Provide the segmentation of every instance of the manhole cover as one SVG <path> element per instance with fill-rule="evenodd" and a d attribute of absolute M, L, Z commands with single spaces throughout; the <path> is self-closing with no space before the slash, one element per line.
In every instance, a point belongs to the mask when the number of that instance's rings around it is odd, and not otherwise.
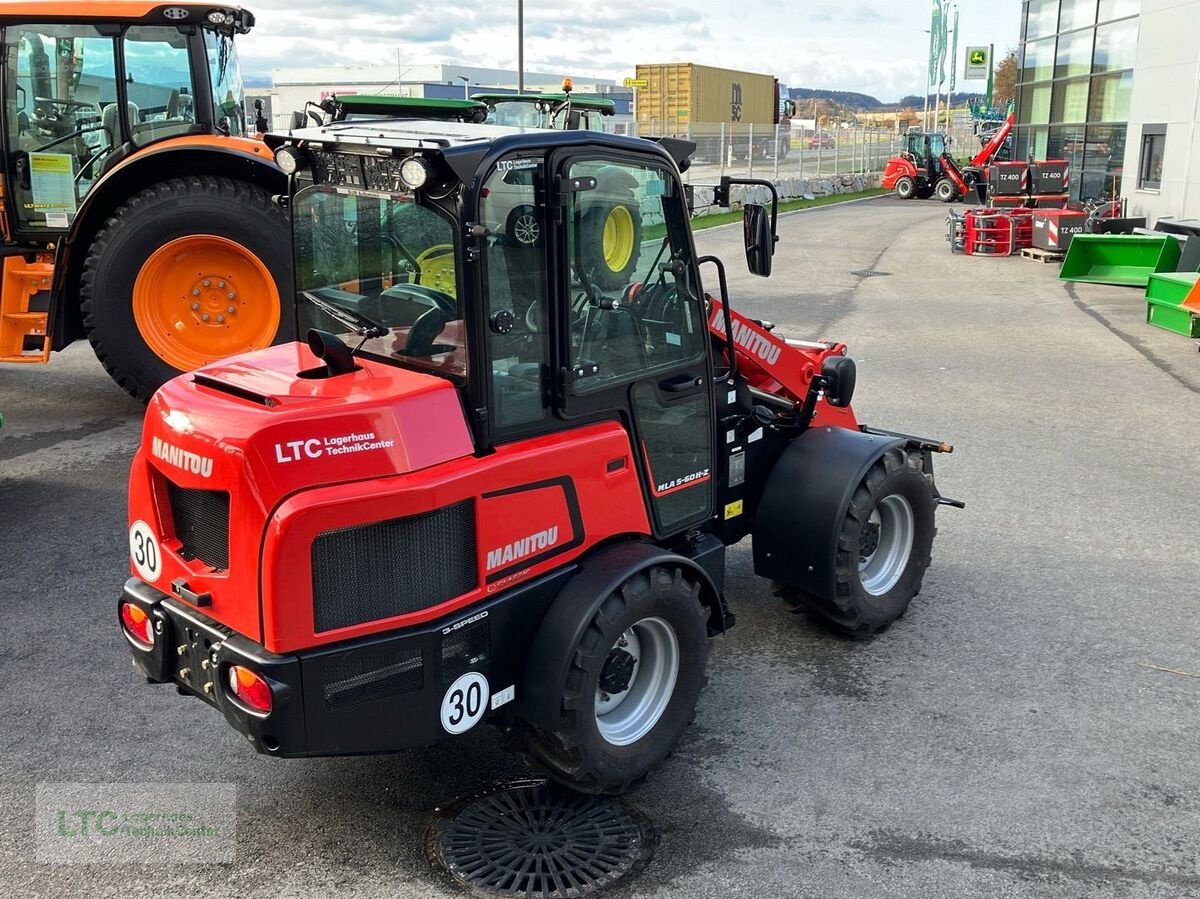
<path fill-rule="evenodd" d="M 649 858 L 655 842 L 654 831 L 645 817 L 615 800 L 573 793 L 543 781 L 523 781 L 476 794 L 438 811 L 424 838 L 428 861 L 477 894 L 532 899 L 575 899 L 608 887 L 641 867 Z"/>
<path fill-rule="evenodd" d="M 857 277 L 864 278 L 889 276 L 893 273 L 883 271 L 871 270 L 856 270 L 849 273 Z"/>

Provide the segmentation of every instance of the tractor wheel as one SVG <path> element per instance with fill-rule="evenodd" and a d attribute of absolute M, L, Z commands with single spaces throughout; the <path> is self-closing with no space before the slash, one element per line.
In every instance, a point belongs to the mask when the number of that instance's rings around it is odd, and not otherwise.
<path fill-rule="evenodd" d="M 542 227 L 536 211 L 532 206 L 525 205 L 514 208 L 509 214 L 506 225 L 506 232 L 509 238 L 516 244 L 522 246 L 540 246 L 543 239 Z"/>
<path fill-rule="evenodd" d="M 897 197 L 903 200 L 907 200 L 912 199 L 915 194 L 916 190 L 914 179 L 908 176 L 901 176 L 896 181 L 894 187 Z"/>
<path fill-rule="evenodd" d="M 108 219 L 93 242 L 85 262 L 80 291 L 84 327 L 96 354 L 114 380 L 134 397 L 146 401 L 167 379 L 230 355 L 267 346 L 291 337 L 294 326 L 282 313 L 281 298 L 291 295 L 291 257 L 288 220 L 265 189 L 225 177 L 189 177 L 163 181 L 132 197 Z"/>
<path fill-rule="evenodd" d="M 557 781 L 581 792 L 615 795 L 623 792 L 663 762 L 673 750 L 692 719 L 705 676 L 708 613 L 700 602 L 700 586 L 678 569 L 654 566 L 631 577 L 606 599 L 575 646 L 563 648 L 571 662 L 559 710 L 559 722 L 551 734 L 524 725 L 521 734 L 527 758 Z"/>
<path fill-rule="evenodd" d="M 887 451 L 869 470 L 855 490 L 838 536 L 836 566 L 836 597 L 830 600 L 793 588 L 784 587 L 783 596 L 794 611 L 807 610 L 831 630 L 855 638 L 866 638 L 883 631 L 902 615 L 919 591 L 925 570 L 930 565 L 932 544 L 936 531 L 934 519 L 936 500 L 931 478 L 923 472 L 921 453 L 899 447 Z"/>
<path fill-rule="evenodd" d="M 950 203 L 954 201 L 958 198 L 958 191 L 954 182 L 946 178 L 942 178 L 936 184 L 934 190 L 938 199 L 945 203 Z"/>
<path fill-rule="evenodd" d="M 916 188 L 916 192 L 915 194 L 918 199 L 925 200 L 933 196 L 934 191 L 932 187 L 925 185 Z"/>
<path fill-rule="evenodd" d="M 582 253 L 589 277 L 601 289 L 614 290 L 626 287 L 634 276 L 641 252 L 642 224 L 640 211 L 631 197 L 630 202 L 600 206 L 584 213 L 582 221 Z"/>

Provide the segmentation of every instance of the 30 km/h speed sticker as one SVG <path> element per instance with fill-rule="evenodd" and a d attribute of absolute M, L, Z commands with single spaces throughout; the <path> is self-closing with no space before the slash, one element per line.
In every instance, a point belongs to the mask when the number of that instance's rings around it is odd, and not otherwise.
<path fill-rule="evenodd" d="M 144 581 L 151 583 L 155 582 L 161 574 L 161 552 L 153 531 L 144 521 L 138 520 L 131 526 L 129 536 L 130 555 L 135 569 Z"/>
<path fill-rule="evenodd" d="M 441 724 L 446 731 L 452 734 L 461 734 L 477 724 L 488 707 L 490 692 L 489 684 L 484 676 L 477 672 L 470 672 L 459 677 L 448 689 L 441 704 Z"/>

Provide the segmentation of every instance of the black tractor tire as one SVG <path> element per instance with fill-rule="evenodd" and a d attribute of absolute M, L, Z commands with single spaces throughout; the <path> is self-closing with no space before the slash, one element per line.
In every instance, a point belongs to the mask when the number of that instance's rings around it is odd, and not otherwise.
<path fill-rule="evenodd" d="M 915 194 L 917 199 L 926 200 L 932 197 L 934 192 L 933 188 L 927 184 L 916 188 L 916 192 Z"/>
<path fill-rule="evenodd" d="M 583 213 L 581 227 L 581 252 L 587 275 L 601 290 L 617 290 L 628 286 L 635 275 L 640 256 L 642 236 L 642 222 L 640 210 L 632 195 L 628 202 L 600 205 Z M 613 214 L 621 215 L 621 208 L 628 214 L 632 245 L 622 264 L 613 265 L 605 258 L 604 247 L 605 224 Z"/>
<path fill-rule="evenodd" d="M 672 753 L 694 716 L 699 695 L 706 682 L 705 670 L 708 650 L 707 621 L 709 614 L 700 601 L 701 586 L 679 569 L 655 565 L 630 577 L 603 602 L 575 646 L 562 648 L 571 662 L 554 729 L 549 733 L 518 720 L 517 735 L 527 760 L 566 787 L 589 794 L 618 795 L 642 780 Z M 623 745 L 603 735 L 597 703 L 606 696 L 600 692 L 602 679 L 610 676 L 611 659 L 621 660 L 621 646 L 629 632 L 646 626 L 653 621 L 655 630 L 667 626 L 676 640 L 679 664 L 666 704 L 645 734 Z M 634 698 L 642 668 L 638 668 L 624 696 Z"/>
<path fill-rule="evenodd" d="M 193 176 L 164 180 L 131 197 L 107 219 L 88 250 L 80 284 L 81 311 L 85 332 L 96 354 L 110 376 L 131 395 L 144 402 L 165 382 L 182 371 L 154 352 L 140 333 L 133 309 L 134 286 L 144 265 L 154 253 L 171 241 L 194 235 L 215 235 L 237 243 L 260 261 L 270 274 L 283 306 L 271 344 L 293 339 L 295 330 L 289 309 L 293 287 L 289 220 L 265 188 L 227 177 Z"/>
<path fill-rule="evenodd" d="M 784 585 L 781 594 L 792 611 L 806 611 L 832 631 L 851 638 L 864 639 L 884 631 L 905 612 L 913 598 L 919 593 L 924 574 L 931 562 L 931 548 L 936 532 L 934 515 L 937 503 L 932 477 L 924 472 L 921 452 L 896 446 L 888 451 L 873 464 L 855 490 L 838 534 L 835 570 L 836 596 L 830 599 Z M 877 593 L 867 592 L 860 567 L 864 560 L 863 551 L 875 546 L 870 559 L 883 548 L 886 539 L 880 522 L 871 521 L 882 508 L 902 508 L 906 504 L 911 513 L 911 545 L 906 558 L 899 555 L 890 570 L 896 572 L 894 582 Z"/>
<path fill-rule="evenodd" d="M 535 208 L 527 204 L 514 208 L 509 214 L 504 228 L 509 239 L 514 245 L 533 247 L 541 246 L 544 241 L 544 231 L 542 227 L 541 220 Z"/>
<path fill-rule="evenodd" d="M 908 176 L 901 176 L 896 181 L 894 187 L 896 195 L 899 199 L 906 200 L 912 199 L 916 193 L 916 187 L 914 179 Z"/>
<path fill-rule="evenodd" d="M 947 178 L 941 178 L 935 185 L 934 190 L 937 197 L 941 202 L 948 203 L 954 202 L 959 196 L 957 187 L 954 182 Z"/>

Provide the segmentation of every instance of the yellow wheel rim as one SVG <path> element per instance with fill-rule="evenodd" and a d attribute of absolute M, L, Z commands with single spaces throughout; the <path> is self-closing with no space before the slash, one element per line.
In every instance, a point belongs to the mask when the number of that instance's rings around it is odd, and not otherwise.
<path fill-rule="evenodd" d="M 629 264 L 634 250 L 634 225 L 631 213 L 626 206 L 617 205 L 610 210 L 604 222 L 602 244 L 604 260 L 609 269 L 614 272 L 623 272 Z"/>
<path fill-rule="evenodd" d="M 419 274 L 417 283 L 423 286 L 435 289 L 456 299 L 456 278 L 454 252 L 452 244 L 441 244 L 428 248 L 415 259 Z"/>
<path fill-rule="evenodd" d="M 132 309 L 136 326 L 147 346 L 162 360 L 180 371 L 188 371 L 237 353 L 271 345 L 278 330 L 281 314 L 280 298 L 272 274 L 255 254 L 237 242 L 216 235 L 198 234 L 171 240 L 149 256 L 133 284 Z"/>

